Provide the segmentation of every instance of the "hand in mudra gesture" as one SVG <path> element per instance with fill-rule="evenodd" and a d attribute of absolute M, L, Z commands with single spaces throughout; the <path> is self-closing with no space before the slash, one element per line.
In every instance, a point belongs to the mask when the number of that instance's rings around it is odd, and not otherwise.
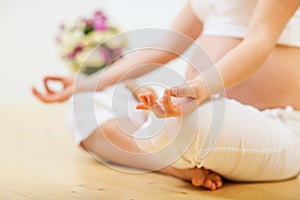
<path fill-rule="evenodd" d="M 72 77 L 49 76 L 46 76 L 43 80 L 44 85 L 45 89 L 46 92 L 44 93 L 39 92 L 35 87 L 32 87 L 32 91 L 33 95 L 41 101 L 45 103 L 49 103 L 60 102 L 66 101 L 73 93 L 74 86 L 75 82 L 75 79 Z M 62 84 L 63 86 L 63 90 L 59 91 L 55 91 L 49 87 L 49 82 L 51 81 L 58 82 Z"/>
<path fill-rule="evenodd" d="M 187 115 L 194 111 L 199 105 L 204 100 L 209 97 L 209 93 L 205 84 L 201 79 L 198 78 L 187 82 L 187 84 L 169 89 L 166 89 L 162 98 L 158 99 L 153 94 L 149 92 L 144 94 L 140 94 L 139 97 L 141 103 L 136 106 L 137 109 L 150 110 L 159 118 L 175 117 Z"/>

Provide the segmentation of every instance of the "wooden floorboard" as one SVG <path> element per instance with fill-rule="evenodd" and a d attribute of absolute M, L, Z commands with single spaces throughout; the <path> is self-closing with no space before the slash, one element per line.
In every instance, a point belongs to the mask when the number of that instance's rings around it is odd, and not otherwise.
<path fill-rule="evenodd" d="M 52 105 L 46 106 L 36 103 L 28 105 L 0 105 L 0 138 L 0 199 L 49 199 L 53 200 L 60 199 L 121 199 L 128 200 L 149 199 L 153 200 L 166 199 L 170 199 L 191 200 L 195 199 L 224 200 L 251 200 L 255 199 L 260 200 L 300 200 L 300 178 L 282 182 L 270 183 L 250 183 L 246 184 L 236 183 L 225 183 L 225 186 L 220 190 L 212 192 L 192 187 L 189 183 L 170 177 L 154 173 L 133 174 L 117 171 L 103 165 L 95 160 L 87 153 L 74 146 L 73 139 L 66 128 L 64 111 L 65 105 Z"/>

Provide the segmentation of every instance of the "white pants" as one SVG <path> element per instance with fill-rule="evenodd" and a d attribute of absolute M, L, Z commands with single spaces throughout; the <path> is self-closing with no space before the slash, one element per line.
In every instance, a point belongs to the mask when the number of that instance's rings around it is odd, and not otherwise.
<path fill-rule="evenodd" d="M 69 123 L 75 135 L 77 143 L 85 139 L 104 122 L 116 118 L 129 118 L 135 123 L 144 124 L 135 134 L 137 142 L 141 149 L 148 151 L 160 150 L 166 147 L 170 147 L 166 156 L 179 153 L 181 157 L 172 163 L 173 168 L 191 168 L 204 166 L 231 180 L 242 181 L 268 181 L 288 179 L 299 174 L 300 168 L 300 112 L 288 107 L 284 109 L 273 109 L 260 111 L 250 106 L 244 105 L 236 101 L 220 97 L 216 97 L 200 106 L 196 111 L 189 116 L 181 118 L 158 119 L 151 115 L 145 124 L 143 113 L 135 109 L 136 102 L 126 88 L 121 86 L 116 94 L 113 87 L 97 93 L 82 93 L 74 95 L 70 102 Z"/>

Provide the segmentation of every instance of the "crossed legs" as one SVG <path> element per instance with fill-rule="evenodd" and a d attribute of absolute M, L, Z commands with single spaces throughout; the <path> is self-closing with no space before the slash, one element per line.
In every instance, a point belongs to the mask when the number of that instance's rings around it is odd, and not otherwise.
<path fill-rule="evenodd" d="M 287 179 L 295 176 L 299 171 L 299 148 L 300 140 L 290 128 L 284 124 L 280 117 L 284 111 L 280 112 L 278 116 L 272 111 L 266 113 L 224 98 L 221 98 L 214 102 L 216 106 L 226 104 L 225 112 L 224 125 L 218 142 L 210 153 L 205 158 L 201 169 L 194 168 L 182 170 L 166 166 L 162 170 L 159 158 L 142 155 L 143 151 L 139 149 L 133 138 L 129 133 L 133 133 L 140 127 L 131 123 L 131 120 L 124 118 L 116 120 L 109 120 L 96 126 L 92 126 L 95 131 L 83 140 L 82 144 L 89 150 L 111 162 L 152 171 L 159 169 L 161 173 L 168 174 L 186 180 L 191 181 L 194 186 L 201 186 L 213 190 L 222 186 L 222 182 L 220 176 L 206 169 L 209 169 L 217 173 L 230 180 L 243 181 L 270 181 Z M 211 115 L 213 114 L 210 102 L 199 107 L 199 116 L 200 122 L 199 127 L 203 129 L 209 128 Z M 78 121 L 78 125 L 83 126 L 79 129 L 84 131 L 86 127 L 81 124 L 91 125 L 90 113 L 85 113 L 86 108 L 79 107 L 77 115 L 81 117 Z M 105 111 L 106 107 L 98 109 L 97 105 L 102 106 L 102 100 L 112 95 L 105 95 L 96 98 L 96 113 L 102 116 Z M 75 105 L 86 105 L 87 97 L 92 94 L 81 94 L 75 98 Z M 131 124 L 125 134 L 116 123 Z M 111 98 L 104 101 L 110 102 Z"/>
<path fill-rule="evenodd" d="M 148 170 L 155 168 L 155 163 L 161 162 L 154 157 L 140 156 L 135 156 L 138 154 L 145 153 L 139 149 L 134 140 L 131 136 L 124 133 L 116 123 L 126 123 L 131 124 L 130 120 L 126 119 L 119 119 L 117 120 L 112 120 L 108 121 L 100 126 L 99 129 L 95 130 L 87 139 L 82 142 L 82 146 L 89 151 L 91 151 L 95 154 L 109 161 L 114 163 L 137 168 Z M 183 180 L 190 181 L 193 185 L 198 187 L 202 186 L 203 187 L 211 190 L 215 190 L 222 187 L 222 181 L 221 177 L 217 174 L 204 168 L 182 169 L 178 169 L 167 166 L 166 167 L 158 170 L 158 172 L 169 175 L 179 178 Z M 132 133 L 139 127 L 132 125 L 131 129 Z"/>

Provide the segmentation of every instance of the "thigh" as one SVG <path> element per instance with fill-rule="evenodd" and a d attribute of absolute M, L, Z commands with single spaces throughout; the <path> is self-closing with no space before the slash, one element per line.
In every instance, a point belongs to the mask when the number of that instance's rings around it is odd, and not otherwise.
<path fill-rule="evenodd" d="M 300 166 L 299 167 L 300 140 L 298 136 L 286 125 L 284 121 L 279 118 L 273 118 L 258 110 L 252 107 L 241 104 L 233 100 L 220 98 L 199 109 L 200 119 L 209 116 L 207 119 L 213 119 L 212 104 L 220 104 L 225 105 L 225 113 L 222 128 L 218 134 L 214 133 L 217 137 L 210 138 L 209 128 L 215 125 L 205 120 L 200 123 L 200 129 L 199 134 L 202 138 L 201 143 L 198 147 L 198 158 L 202 156 L 202 165 L 218 173 L 231 180 L 246 181 L 266 181 L 286 179 L 295 176 L 299 172 Z M 212 148 L 207 154 L 200 153 L 204 150 L 205 143 L 210 144 Z"/>

